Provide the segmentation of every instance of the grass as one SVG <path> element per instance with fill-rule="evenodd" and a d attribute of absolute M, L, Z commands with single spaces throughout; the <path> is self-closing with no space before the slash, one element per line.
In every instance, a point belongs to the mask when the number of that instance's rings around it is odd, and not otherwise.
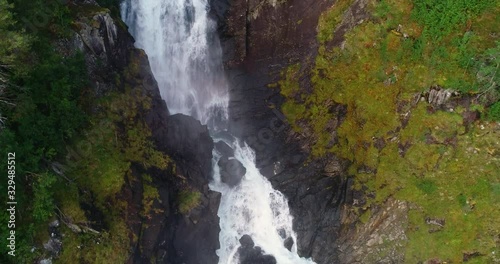
<path fill-rule="evenodd" d="M 281 108 L 294 127 L 304 126 L 312 132 L 312 156 L 318 156 L 333 153 L 352 162 L 349 172 L 355 177 L 355 189 L 367 188 L 376 195 L 366 205 L 382 203 L 391 197 L 411 202 L 417 209 L 411 210 L 405 262 L 412 263 L 437 258 L 454 263 L 461 262 L 465 252 L 480 252 L 482 256 L 472 259 L 470 263 L 488 263 L 497 258 L 492 252 L 499 250 L 495 240 L 500 231 L 500 226 L 495 220 L 500 218 L 499 200 L 500 166 L 500 132 L 496 123 L 483 120 L 474 124 L 467 132 L 462 119 L 462 112 L 478 110 L 486 117 L 495 115 L 498 103 L 489 104 L 496 96 L 478 102 L 483 105 L 462 106 L 452 111 L 428 111 L 433 107 L 424 102 L 414 105 L 414 95 L 436 85 L 461 91 L 464 96 L 476 96 L 483 93 L 488 85 L 482 85 L 477 73 L 483 71 L 485 65 L 493 65 L 491 54 L 498 47 L 492 34 L 500 27 L 498 16 L 499 5 L 489 1 L 403 1 L 383 0 L 369 5 L 374 18 L 355 27 L 346 36 L 345 49 L 320 47 L 312 71 L 301 73 L 294 64 L 284 71 L 279 87 L 286 101 Z M 318 39 L 321 45 L 332 39 L 332 32 L 339 22 L 349 1 L 341 1 L 337 7 L 327 11 L 319 21 Z M 332 135 L 331 121 L 336 118 L 329 110 L 336 103 L 348 107 L 344 122 L 337 128 L 338 144 L 331 145 Z M 444 218 L 447 224 L 441 231 L 429 233 L 430 226 L 425 223 L 425 217 Z M 297 80 L 305 77 L 310 78 L 313 88 L 310 93 L 301 88 Z M 370 214 L 366 213 L 361 216 L 361 222 L 368 222 Z M 385 142 L 382 147 L 375 145 L 380 141 Z M 488 56 L 490 63 L 481 63 Z"/>

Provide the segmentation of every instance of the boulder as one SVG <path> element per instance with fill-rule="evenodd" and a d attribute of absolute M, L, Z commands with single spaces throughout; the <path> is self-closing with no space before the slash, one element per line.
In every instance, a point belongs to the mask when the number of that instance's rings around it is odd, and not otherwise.
<path fill-rule="evenodd" d="M 231 187 L 233 187 L 239 184 L 246 173 L 246 169 L 241 162 L 236 159 L 228 159 L 227 157 L 223 157 L 219 160 L 218 165 L 220 169 L 221 181 L 227 184 Z"/>
<path fill-rule="evenodd" d="M 219 141 L 215 143 L 215 146 L 216 150 L 224 156 L 229 157 L 234 157 L 234 151 L 228 144 L 223 141 Z"/>
<path fill-rule="evenodd" d="M 239 241 L 241 245 L 241 248 L 253 248 L 255 245 L 252 238 L 248 235 L 245 235 L 241 237 Z"/>
<path fill-rule="evenodd" d="M 294 240 L 290 237 L 288 237 L 284 242 L 285 249 L 286 247 L 290 252 L 294 244 Z"/>
<path fill-rule="evenodd" d="M 240 264 L 276 264 L 277 262 L 273 256 L 264 254 L 263 250 L 259 247 L 255 247 L 255 245 L 252 239 L 249 235 L 244 235 L 239 240 L 241 245 L 238 251 L 240 258 Z"/>

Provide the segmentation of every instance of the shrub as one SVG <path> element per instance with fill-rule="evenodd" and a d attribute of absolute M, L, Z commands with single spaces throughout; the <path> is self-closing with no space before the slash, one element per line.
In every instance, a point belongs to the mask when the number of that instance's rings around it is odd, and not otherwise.
<path fill-rule="evenodd" d="M 431 180 L 426 179 L 419 181 L 417 184 L 418 189 L 419 189 L 426 194 L 430 194 L 434 193 L 437 189 L 437 185 Z"/>
<path fill-rule="evenodd" d="M 56 176 L 50 173 L 45 173 L 37 176 L 38 178 L 35 182 L 33 189 L 34 194 L 33 203 L 33 218 L 39 222 L 43 222 L 47 220 L 52 216 L 54 208 L 53 192 L 52 187 L 56 180 Z"/>
<path fill-rule="evenodd" d="M 415 20 L 420 22 L 424 27 L 424 34 L 425 34 L 434 39 L 440 39 L 448 34 L 457 27 L 464 24 L 471 16 L 479 14 L 479 13 L 492 5 L 495 1 L 481 0 L 463 0 L 447 1 L 425 0 L 414 0 L 414 7 L 412 15 Z"/>
<path fill-rule="evenodd" d="M 490 106 L 487 117 L 491 120 L 498 121 L 500 121 L 500 101 L 499 101 Z"/>

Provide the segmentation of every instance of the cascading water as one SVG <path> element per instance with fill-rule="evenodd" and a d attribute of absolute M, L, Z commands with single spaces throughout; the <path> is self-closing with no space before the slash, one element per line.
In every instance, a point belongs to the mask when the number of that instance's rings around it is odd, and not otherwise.
<path fill-rule="evenodd" d="M 131 33 L 136 38 L 136 46 L 145 50 L 148 55 L 153 73 L 159 85 L 161 96 L 165 100 L 172 114 L 179 113 L 190 115 L 205 123 L 214 115 L 221 115 L 220 111 L 226 111 L 228 102 L 227 89 L 222 67 L 220 50 L 218 40 L 215 34 L 207 34 L 215 32 L 215 23 L 207 17 L 207 0 L 125 0 L 121 7 L 121 14 Z"/>
<path fill-rule="evenodd" d="M 153 73 L 158 82 L 161 94 L 172 113 L 183 113 L 199 119 L 210 128 L 214 136 L 226 128 L 223 121 L 227 121 L 228 89 L 222 67 L 220 45 L 216 36 L 215 23 L 209 19 L 207 0 L 125 0 L 121 7 L 121 14 L 131 33 L 136 39 L 136 46 L 145 50 L 149 57 Z M 253 149 L 233 138 L 212 136 L 215 141 L 223 140 L 235 150 L 234 158 L 241 162 L 246 169 L 246 174 L 237 186 L 231 187 L 222 182 L 218 162 L 222 154 L 214 150 L 214 178 L 210 188 L 222 194 L 219 212 L 221 231 L 219 237 L 221 247 L 217 252 L 220 264 L 239 264 L 238 249 L 240 245 L 239 239 L 244 235 L 250 235 L 257 247 L 261 247 L 266 254 L 273 255 L 279 264 L 314 263 L 310 260 L 300 258 L 297 253 L 296 236 L 292 228 L 292 220 L 286 199 L 280 192 L 273 189 L 269 181 L 261 175 L 255 164 L 255 157 Z M 294 241 L 292 249 L 288 250 L 283 244 L 287 238 Z"/>

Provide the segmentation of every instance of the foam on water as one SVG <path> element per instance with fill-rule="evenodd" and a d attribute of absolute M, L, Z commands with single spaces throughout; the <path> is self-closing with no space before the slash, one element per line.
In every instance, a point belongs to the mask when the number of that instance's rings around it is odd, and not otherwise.
<path fill-rule="evenodd" d="M 266 253 L 274 256 L 278 263 L 314 263 L 310 260 L 302 259 L 297 255 L 296 238 L 292 225 L 293 219 L 290 213 L 287 200 L 282 193 L 273 189 L 271 184 L 259 171 L 255 165 L 255 153 L 247 144 L 240 144 L 235 142 L 231 145 L 235 151 L 235 156 L 247 169 L 246 175 L 238 186 L 232 188 L 221 182 L 219 169 L 216 165 L 220 155 L 214 150 L 214 180 L 210 185 L 211 189 L 222 193 L 222 197 L 219 212 L 221 232 L 220 237 L 221 248 L 217 252 L 220 258 L 219 264 L 237 263 L 237 250 L 240 244 L 238 239 L 246 234 L 251 236 L 257 246 L 261 247 Z M 287 237 L 292 237 L 294 243 L 291 252 L 283 246 Z"/>

